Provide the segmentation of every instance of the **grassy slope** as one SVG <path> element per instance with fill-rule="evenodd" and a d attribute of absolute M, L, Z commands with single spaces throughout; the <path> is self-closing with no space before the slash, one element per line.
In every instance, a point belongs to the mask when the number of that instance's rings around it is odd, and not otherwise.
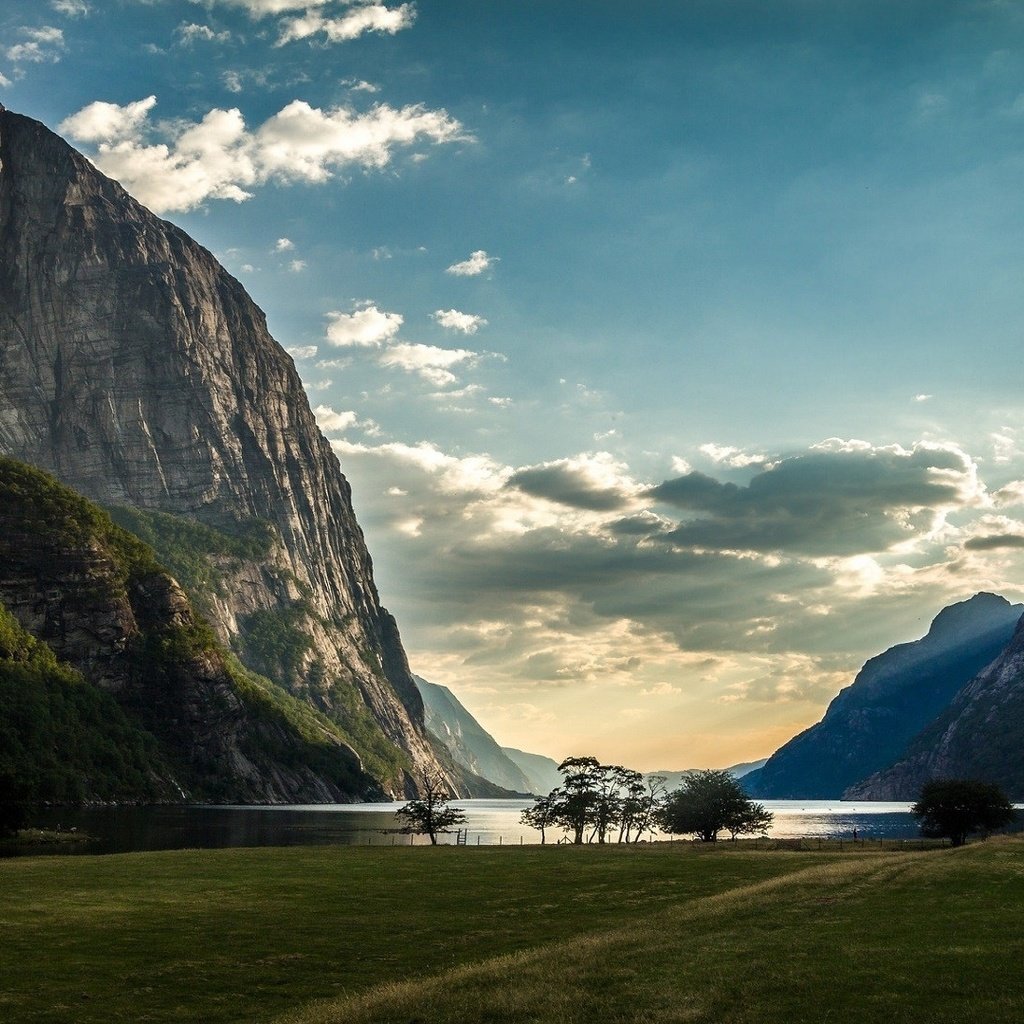
<path fill-rule="evenodd" d="M 1024 897 L 1024 842 L 999 840 L 953 852 L 838 854 L 702 850 L 681 843 L 640 848 L 335 848 L 213 851 L 0 862 L 0 941 L 6 968 L 0 988 L 0 1017 L 20 1021 L 287 1021 L 291 1024 L 415 1021 L 445 1022 L 738 1021 L 1017 1021 L 1024 992 L 1019 966 L 1024 927 L 1018 911 Z"/>

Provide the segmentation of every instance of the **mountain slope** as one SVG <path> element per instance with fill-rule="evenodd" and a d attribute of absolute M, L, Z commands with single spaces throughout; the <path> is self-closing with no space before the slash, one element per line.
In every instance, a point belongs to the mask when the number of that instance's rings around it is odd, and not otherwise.
<path fill-rule="evenodd" d="M 529 780 L 523 772 L 502 750 L 493 738 L 464 707 L 447 687 L 431 683 L 417 675 L 413 677 L 423 698 L 427 728 L 448 748 L 456 762 L 478 775 L 513 793 L 527 793 L 532 791 Z"/>
<path fill-rule="evenodd" d="M 21 673 L 21 693 L 0 705 L 0 733 L 9 733 L 21 749 L 22 776 L 31 759 L 48 756 L 40 746 L 56 711 L 23 716 L 30 689 L 52 710 L 62 703 L 85 710 L 61 724 L 59 755 L 68 750 L 64 771 L 77 778 L 80 798 L 207 800 L 239 802 L 305 802 L 359 799 L 380 794 L 379 786 L 363 771 L 358 757 L 333 723 L 226 656 L 173 579 L 158 564 L 149 548 L 110 521 L 102 510 L 40 471 L 0 456 L 0 608 L 34 639 L 29 645 L 14 632 L 0 677 L 11 686 L 12 662 L 33 663 L 17 650 L 29 650 L 47 678 L 29 679 Z M 132 757 L 124 770 L 143 777 L 137 783 L 102 791 L 85 764 L 75 768 L 77 750 L 111 746 L 110 729 L 120 730 L 116 746 Z M 64 798 L 71 798 L 76 788 L 70 784 Z"/>
<path fill-rule="evenodd" d="M 760 798 L 838 798 L 851 786 L 896 760 L 910 740 L 947 707 L 954 696 L 976 673 L 996 658 L 1008 643 L 1023 609 L 993 594 L 982 593 L 940 611 L 924 639 L 894 647 L 867 662 L 854 681 L 832 701 L 822 721 L 795 737 L 770 757 L 764 767 L 742 778 L 747 793 Z"/>
<path fill-rule="evenodd" d="M 923 784 L 934 778 L 964 778 L 979 779 L 999 785 L 1015 800 L 1024 799 L 1024 627 L 1023 623 L 1017 629 L 1010 643 L 997 659 L 959 692 L 951 704 L 911 742 L 896 763 L 851 787 L 844 795 L 847 799 L 916 800 Z"/>
<path fill-rule="evenodd" d="M 564 778 L 558 770 L 558 762 L 546 756 L 522 751 L 515 748 L 502 747 L 502 752 L 525 774 L 529 784 L 529 792 L 540 795 L 545 795 L 563 784 Z"/>
<path fill-rule="evenodd" d="M 249 666 L 272 677 L 347 728 L 369 764 L 376 750 L 380 781 L 390 792 L 413 792 L 419 769 L 440 769 L 424 728 L 422 703 L 409 671 L 395 621 L 380 604 L 367 551 L 336 456 L 317 427 L 292 360 L 269 334 L 263 313 L 213 256 L 176 227 L 152 215 L 53 133 L 31 119 L 0 109 L 0 452 L 42 467 L 88 497 L 159 522 L 157 541 L 198 524 L 225 537 L 252 541 L 249 553 L 196 549 L 214 583 L 190 587 L 190 594 L 218 633 Z"/>

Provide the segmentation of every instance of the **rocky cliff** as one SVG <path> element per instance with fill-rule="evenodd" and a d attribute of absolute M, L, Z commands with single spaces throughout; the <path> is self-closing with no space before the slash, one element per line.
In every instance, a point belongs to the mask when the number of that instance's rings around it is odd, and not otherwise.
<path fill-rule="evenodd" d="M 977 779 L 1000 785 L 1015 801 L 1024 799 L 1024 635 L 1023 621 L 1009 644 L 997 659 L 960 691 L 949 706 L 910 743 L 895 764 L 850 787 L 843 796 L 848 799 L 916 800 L 924 783 L 935 778 L 962 778 Z"/>
<path fill-rule="evenodd" d="M 337 802 L 381 795 L 379 785 L 363 771 L 359 758 L 328 719 L 239 665 L 220 648 L 208 626 L 195 615 L 186 596 L 142 542 L 115 525 L 101 509 L 39 470 L 0 456 L 0 610 L 12 615 L 37 648 L 16 634 L 0 654 L 0 687 L 17 684 L 0 707 L 0 734 L 10 735 L 0 759 L 14 757 L 7 769 L 26 785 L 37 785 L 41 765 L 58 780 L 35 794 L 39 800 L 140 799 L 243 802 Z M 41 662 L 33 679 L 11 667 L 40 649 L 52 652 L 51 662 Z M 118 771 L 80 753 L 95 750 L 124 762 Z M 59 737 L 60 749 L 26 739 L 35 733 Z"/>
<path fill-rule="evenodd" d="M 45 469 L 99 503 L 135 510 L 166 523 L 197 524 L 222 539 L 261 537 L 265 549 L 256 554 L 197 551 L 209 564 L 211 585 L 192 594 L 221 636 L 249 665 L 274 677 L 338 723 L 388 791 L 412 792 L 418 770 L 440 768 L 423 727 L 423 711 L 394 620 L 379 603 L 371 564 L 337 458 L 319 431 L 292 361 L 269 334 L 263 313 L 211 254 L 171 224 L 154 216 L 42 124 L 0 108 L 0 451 Z"/>
<path fill-rule="evenodd" d="M 915 642 L 898 645 L 868 661 L 851 684 L 833 699 L 822 721 L 795 737 L 769 758 L 764 767 L 743 777 L 743 785 L 750 795 L 763 798 L 838 798 L 851 786 L 900 757 L 909 741 L 940 713 L 976 673 L 995 659 L 1007 647 L 1023 609 L 996 595 L 983 593 L 942 610 L 932 623 L 928 635 Z"/>

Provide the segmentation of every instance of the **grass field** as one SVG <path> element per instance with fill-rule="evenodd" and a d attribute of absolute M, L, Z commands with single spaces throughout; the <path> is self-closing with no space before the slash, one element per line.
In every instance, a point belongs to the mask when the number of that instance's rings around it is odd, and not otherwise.
<path fill-rule="evenodd" d="M 711 849 L 676 843 L 633 848 L 307 848 L 177 852 L 100 857 L 28 858 L 0 861 L 0 1019 L 11 1022 L 274 1021 L 290 1024 L 392 1022 L 632 1022 L 1007 1021 L 1024 1020 L 1024 840 L 994 840 L 955 851 L 759 851 L 723 844 Z"/>

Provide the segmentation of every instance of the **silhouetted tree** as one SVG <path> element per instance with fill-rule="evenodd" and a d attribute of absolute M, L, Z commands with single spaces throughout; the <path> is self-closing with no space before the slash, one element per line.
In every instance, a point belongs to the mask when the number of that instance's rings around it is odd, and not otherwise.
<path fill-rule="evenodd" d="M 1005 793 L 996 785 L 974 780 L 943 779 L 930 781 L 923 786 L 917 802 L 911 807 L 911 813 L 917 817 L 922 835 L 935 838 L 949 837 L 953 846 L 963 846 L 970 834 L 977 833 L 988 834 L 1009 824 L 1014 818 L 1014 810 Z"/>
<path fill-rule="evenodd" d="M 719 832 L 727 828 L 730 822 L 738 820 L 746 813 L 751 803 L 734 777 L 725 770 L 702 770 L 693 772 L 684 779 L 680 788 L 669 794 L 658 817 L 662 830 L 671 833 L 696 835 L 702 842 L 715 842 Z"/>
<path fill-rule="evenodd" d="M 729 818 L 725 824 L 725 830 L 730 833 L 731 840 L 735 841 L 738 835 L 766 835 L 774 819 L 774 815 L 761 804 L 748 801 L 746 806 Z"/>
<path fill-rule="evenodd" d="M 551 826 L 557 824 L 556 811 L 561 794 L 561 790 L 557 788 L 548 795 L 536 798 L 534 804 L 521 812 L 520 819 L 522 824 L 540 831 L 542 846 L 546 841 L 546 829 Z"/>
<path fill-rule="evenodd" d="M 438 773 L 425 771 L 421 777 L 421 797 L 412 800 L 396 811 L 396 815 L 405 820 L 405 824 L 400 831 L 406 834 L 428 834 L 432 845 L 437 845 L 437 835 L 452 831 L 452 826 L 464 824 L 466 815 L 462 809 L 447 807 L 450 796 L 445 781 Z"/>
<path fill-rule="evenodd" d="M 0 838 L 4 838 L 14 835 L 25 823 L 28 811 L 28 805 L 26 788 L 12 774 L 5 772 L 0 772 Z"/>

